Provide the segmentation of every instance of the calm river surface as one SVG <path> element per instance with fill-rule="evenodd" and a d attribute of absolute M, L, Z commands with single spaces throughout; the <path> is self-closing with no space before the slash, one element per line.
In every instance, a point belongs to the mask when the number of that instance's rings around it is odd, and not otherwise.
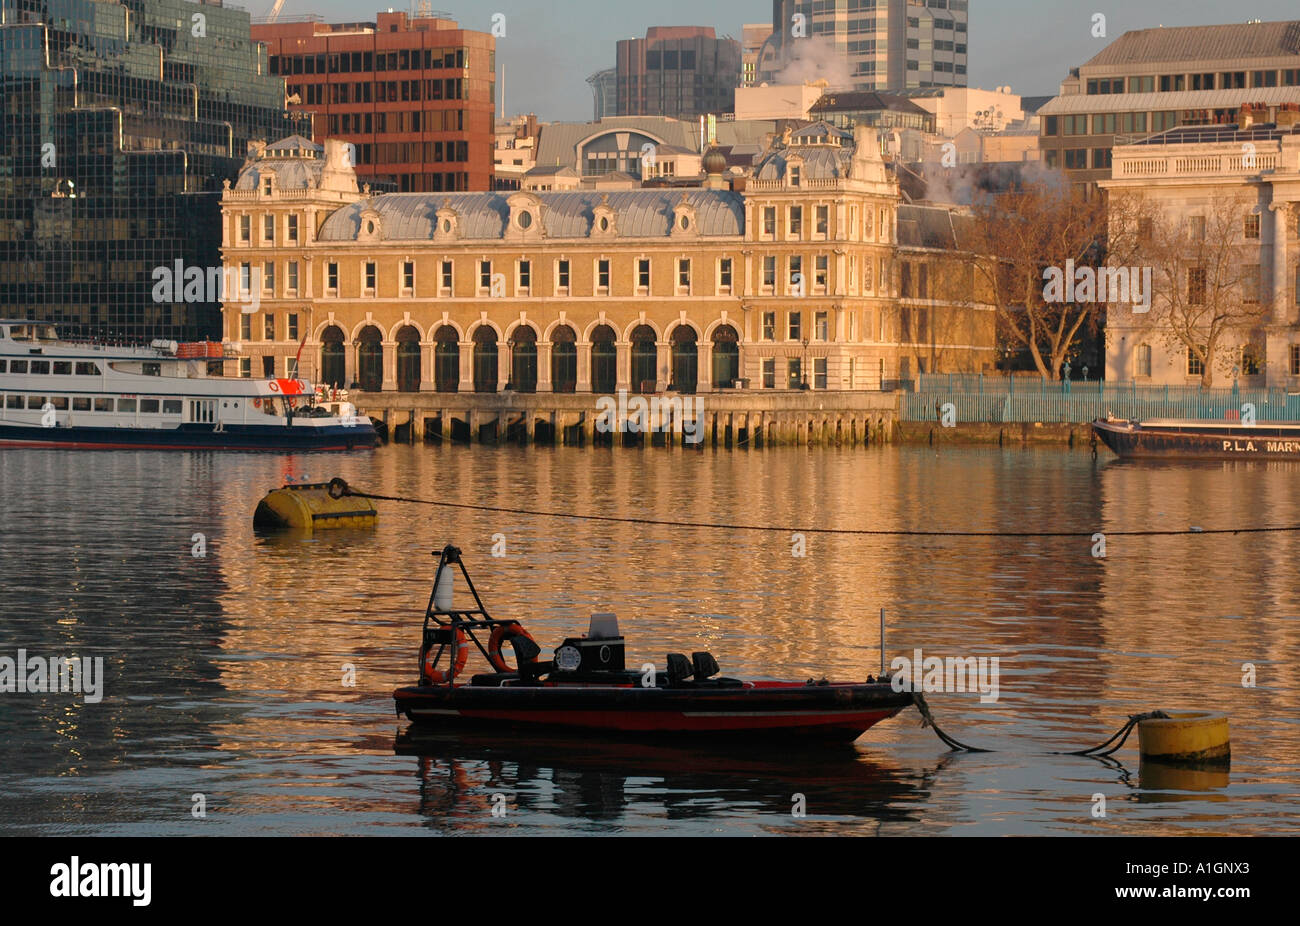
<path fill-rule="evenodd" d="M 1251 834 L 1300 832 L 1300 535 L 1258 534 L 1107 539 L 1106 558 L 1092 556 L 1092 539 L 806 537 L 806 557 L 795 557 L 789 533 L 731 532 L 515 516 L 381 502 L 378 530 L 262 539 L 250 530 L 256 500 L 288 478 L 345 478 L 361 489 L 483 504 L 677 520 L 879 529 L 1119 531 L 1300 523 L 1300 466 L 1287 464 L 1133 465 L 1057 450 L 773 449 L 758 452 L 389 446 L 369 454 L 301 456 L 0 450 L 0 655 L 102 656 L 107 680 L 99 704 L 75 694 L 0 693 L 0 830 L 6 833 L 201 834 L 631 833 L 636 834 Z M 982 705 L 976 693 L 931 694 L 929 702 L 946 731 L 994 753 L 950 754 L 910 709 L 841 750 L 728 751 L 603 744 L 591 737 L 538 740 L 437 737 L 406 743 L 390 691 L 414 680 L 420 621 L 440 546 L 461 545 L 471 574 L 495 616 L 521 618 L 545 650 L 586 629 L 591 611 L 616 611 L 627 639 L 629 665 L 708 648 L 730 676 L 861 679 L 877 669 L 879 608 L 887 609 L 889 653 L 999 657 L 1000 700 Z M 1113 763 L 1048 753 L 1097 745 L 1134 713 L 1159 708 L 1216 709 L 1231 715 L 1233 756 L 1229 774 L 1141 767 L 1134 736 Z M 506 556 L 492 557 L 493 534 L 504 535 Z M 807 817 L 791 815 L 796 793 L 805 796 Z M 1095 794 L 1106 795 L 1106 816 L 1094 817 Z M 1242 687 L 1246 663 L 1256 671 L 1255 687 Z M 204 534 L 206 556 L 194 557 L 195 534 Z M 355 666 L 355 687 L 344 686 L 344 664 Z"/>

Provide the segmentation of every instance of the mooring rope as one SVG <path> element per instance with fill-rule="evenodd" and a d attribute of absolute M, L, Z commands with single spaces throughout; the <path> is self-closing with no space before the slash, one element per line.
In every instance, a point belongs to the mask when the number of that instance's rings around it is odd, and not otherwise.
<path fill-rule="evenodd" d="M 872 536 L 970 537 L 1091 537 L 1095 531 L 942 531 L 809 528 L 667 520 L 587 514 L 520 508 L 510 508 L 370 493 L 354 489 L 343 478 L 335 477 L 328 484 L 328 493 L 336 499 L 348 496 L 368 499 L 427 505 L 502 514 L 565 518 L 580 520 L 706 529 Z M 1178 536 L 1190 534 L 1224 534 L 1289 532 L 1300 531 L 1300 525 L 1291 526 L 1203 529 L 1198 527 L 1182 530 L 1115 530 L 1103 532 L 1108 536 Z M 1143 720 L 1168 717 L 1162 711 L 1131 715 L 1125 725 L 1105 742 L 1089 749 L 1048 754 L 1107 757 L 1122 747 L 1133 727 Z M 940 740 L 955 751 L 986 752 L 995 751 L 964 744 L 947 734 L 938 726 L 922 693 L 913 691 L 913 702 L 922 716 L 922 726 L 932 728 Z M 1118 738 L 1119 742 L 1105 749 Z"/>
<path fill-rule="evenodd" d="M 1164 711 L 1157 710 L 1149 712 L 1129 715 L 1127 722 L 1113 735 L 1104 742 L 1091 748 L 1074 751 L 1052 751 L 1048 755 L 1061 755 L 1084 756 L 1095 758 L 1108 757 L 1122 747 L 1134 727 L 1144 720 L 1153 719 L 1167 719 L 1168 715 Z M 922 717 L 922 727 L 928 727 L 934 730 L 939 739 L 955 751 L 976 752 L 992 752 L 996 750 L 970 746 L 959 741 L 944 732 L 937 724 L 923 694 L 919 692 L 913 692 L 913 701 Z"/>
<path fill-rule="evenodd" d="M 682 528 L 837 535 L 895 537 L 973 538 L 978 537 L 1035 538 L 1093 537 L 1097 530 L 1051 531 L 967 531 L 888 529 L 857 529 L 741 524 L 659 519 L 574 513 L 539 509 L 513 508 L 370 493 L 351 488 L 343 479 L 337 477 L 329 482 L 330 495 L 336 499 L 346 496 L 378 500 L 418 504 L 507 515 L 519 515 Z M 1101 530 L 1107 537 L 1140 537 L 1291 532 L 1300 532 L 1300 525 L 1204 529 L 1199 527 L 1161 530 Z"/>

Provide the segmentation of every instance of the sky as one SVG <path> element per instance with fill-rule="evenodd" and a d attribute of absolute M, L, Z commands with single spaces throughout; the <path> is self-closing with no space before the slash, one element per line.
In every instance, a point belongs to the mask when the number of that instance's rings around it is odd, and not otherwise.
<path fill-rule="evenodd" d="M 592 93 L 585 79 L 595 72 L 614 65 L 616 41 L 643 36 L 649 26 L 682 25 L 714 26 L 718 34 L 740 38 L 742 24 L 770 20 L 771 0 L 656 0 L 652 3 L 623 0 L 431 0 L 434 10 L 442 9 L 467 28 L 491 31 L 494 14 L 505 14 L 505 35 L 497 40 L 498 84 L 503 67 L 506 114 L 534 113 L 543 121 L 584 121 L 592 119 Z M 1296 0 L 1248 0 L 1228 8 L 1219 0 L 970 0 L 969 86 L 985 88 L 1008 85 L 1021 96 L 1055 95 L 1068 68 L 1084 63 L 1122 33 L 1132 29 L 1300 18 Z M 286 0 L 282 18 L 316 12 L 329 21 L 358 21 L 390 7 L 365 0 Z M 236 0 L 258 18 L 269 10 L 274 0 Z M 1095 13 L 1105 15 L 1105 38 L 1092 36 Z"/>

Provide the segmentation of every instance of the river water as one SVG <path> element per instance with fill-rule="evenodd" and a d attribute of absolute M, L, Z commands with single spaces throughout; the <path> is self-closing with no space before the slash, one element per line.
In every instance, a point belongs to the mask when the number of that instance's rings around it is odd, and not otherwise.
<path fill-rule="evenodd" d="M 1299 537 L 1290 533 L 1125 538 L 1112 532 L 1300 523 L 1300 468 L 1292 464 L 1131 464 L 1067 451 L 915 448 L 732 451 L 388 446 L 369 454 L 301 455 L 0 451 L 0 655 L 103 657 L 102 700 L 75 693 L 0 693 L 0 832 L 77 834 L 669 833 L 1044 834 L 1293 833 L 1300 829 L 1300 628 Z M 861 679 L 879 667 L 879 609 L 886 609 L 888 654 L 999 658 L 998 700 L 960 691 L 928 696 L 942 728 L 989 753 L 950 754 L 910 708 L 842 749 L 727 750 L 602 743 L 594 737 L 403 736 L 390 691 L 414 680 L 416 646 L 438 548 L 455 542 L 494 616 L 520 618 L 546 649 L 586 629 L 591 611 L 618 613 L 632 665 L 707 648 L 730 676 Z M 251 514 L 262 493 L 288 480 L 338 477 L 369 491 L 514 507 L 683 521 L 846 528 L 1079 532 L 1074 538 L 884 538 L 805 534 L 803 554 L 790 534 L 652 526 L 500 514 L 381 502 L 377 530 L 321 532 L 315 538 L 254 536 Z M 1100 744 L 1132 713 L 1160 708 L 1226 710 L 1233 734 L 1231 770 L 1176 770 L 1139 764 L 1134 736 L 1113 762 L 1051 754 Z M 1102 558 L 1090 533 L 1110 531 Z"/>

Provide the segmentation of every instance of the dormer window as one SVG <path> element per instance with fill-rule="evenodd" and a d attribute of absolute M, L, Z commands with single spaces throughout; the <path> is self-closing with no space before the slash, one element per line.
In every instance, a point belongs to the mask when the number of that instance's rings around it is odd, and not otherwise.
<path fill-rule="evenodd" d="M 800 186 L 801 172 L 801 168 L 796 165 L 792 165 L 789 172 L 790 176 L 790 185 L 796 187 Z"/>
<path fill-rule="evenodd" d="M 532 226 L 533 222 L 533 216 L 532 212 L 525 210 L 519 212 L 517 219 L 517 224 L 521 229 L 526 230 Z"/>
<path fill-rule="evenodd" d="M 272 176 L 267 176 L 263 178 L 262 185 L 262 191 L 265 196 L 270 196 L 272 192 Z"/>

